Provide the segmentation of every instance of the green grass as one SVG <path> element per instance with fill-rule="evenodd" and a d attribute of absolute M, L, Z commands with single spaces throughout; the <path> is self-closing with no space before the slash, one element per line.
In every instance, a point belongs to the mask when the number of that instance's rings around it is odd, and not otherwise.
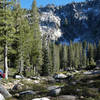
<path fill-rule="evenodd" d="M 5 100 L 19 100 L 17 98 L 11 97 L 12 98 L 8 98 Z"/>

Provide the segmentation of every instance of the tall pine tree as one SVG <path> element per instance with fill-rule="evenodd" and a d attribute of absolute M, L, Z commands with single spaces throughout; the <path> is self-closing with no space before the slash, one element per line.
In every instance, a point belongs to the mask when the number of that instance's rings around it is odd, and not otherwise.
<path fill-rule="evenodd" d="M 42 41 L 42 53 L 43 51 L 42 55 L 43 53 L 43 58 L 42 71 L 42 75 L 45 75 L 46 76 L 50 74 L 51 70 L 50 67 L 51 69 L 50 63 L 49 52 L 49 48 L 47 44 L 46 37 L 44 34 Z"/>
<path fill-rule="evenodd" d="M 31 31 L 32 35 L 31 35 L 33 38 L 32 46 L 31 53 L 31 62 L 33 66 L 34 70 L 34 74 L 35 74 L 39 73 L 41 68 L 40 68 L 42 64 L 42 46 L 41 39 L 41 35 L 39 27 L 39 17 L 38 8 L 36 6 L 36 0 L 34 0 L 32 5 L 31 16 L 31 25 L 30 23 L 31 27 Z"/>
<path fill-rule="evenodd" d="M 12 10 L 12 4 L 11 0 L 0 0 L 0 42 L 2 42 L 2 46 L 4 47 L 4 66 L 5 78 L 8 79 L 8 66 L 7 61 L 8 63 L 7 59 L 8 61 L 8 46 L 11 45 L 12 42 L 14 38 L 13 39 L 14 33 L 13 20 L 12 13 L 11 8 Z"/>

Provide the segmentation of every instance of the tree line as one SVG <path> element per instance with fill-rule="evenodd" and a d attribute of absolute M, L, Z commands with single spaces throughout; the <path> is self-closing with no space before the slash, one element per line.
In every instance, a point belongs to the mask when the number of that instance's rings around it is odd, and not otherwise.
<path fill-rule="evenodd" d="M 39 72 L 39 68 L 41 65 L 42 60 L 41 62 L 42 52 L 41 54 L 42 49 L 41 34 L 39 28 L 39 17 L 38 10 L 36 6 L 36 0 L 33 1 L 32 7 L 30 11 L 31 15 L 31 25 L 29 22 L 27 16 L 27 10 L 21 8 L 19 0 L 0 0 L 0 59 L 4 64 L 4 70 L 6 77 L 7 80 L 8 78 L 8 66 L 11 67 L 17 67 L 18 71 L 19 74 L 23 74 L 23 71 L 26 66 L 32 66 L 30 67 L 34 68 L 34 74 L 36 74 L 36 72 Z"/>
<path fill-rule="evenodd" d="M 61 71 L 74 70 L 90 69 L 94 68 L 95 66 L 96 68 L 96 61 L 100 60 L 100 41 L 98 44 L 86 42 L 86 41 L 75 43 L 74 44 L 71 40 L 69 44 L 70 45 L 63 44 L 65 45 L 59 44 L 58 44 L 55 42 L 50 42 L 48 46 L 48 53 L 45 49 L 44 53 L 45 52 L 45 67 L 43 71 L 44 71 L 44 75 L 47 71 L 48 73 L 49 74 Z M 49 56 L 47 58 L 46 54 L 47 52 Z"/>
<path fill-rule="evenodd" d="M 29 76 L 38 75 L 50 75 L 56 72 L 63 71 L 68 69 L 72 69 L 85 68 L 88 66 L 93 65 L 94 67 L 96 60 L 100 60 L 100 43 L 98 43 L 98 45 L 90 43 L 87 43 L 86 41 L 78 43 L 72 43 L 72 41 L 70 41 L 70 45 L 64 45 L 55 43 L 57 42 L 51 41 L 47 41 L 47 38 L 45 34 L 42 38 L 41 35 L 41 33 L 39 27 L 39 16 L 38 9 L 36 6 L 36 0 L 34 0 L 32 4 L 32 8 L 29 10 L 23 9 L 21 8 L 19 0 L 0 0 L 0 62 L 3 62 L 4 64 L 4 71 L 6 75 L 6 79 L 8 79 L 8 67 L 11 67 L 16 68 L 16 72 L 21 75 Z M 27 17 L 28 14 L 30 14 L 30 18 Z"/>

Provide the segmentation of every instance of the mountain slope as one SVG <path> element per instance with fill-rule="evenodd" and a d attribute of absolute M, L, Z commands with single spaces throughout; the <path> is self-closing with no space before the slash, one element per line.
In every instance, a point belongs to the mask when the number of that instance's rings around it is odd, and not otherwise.
<path fill-rule="evenodd" d="M 48 5 L 45 7 L 39 8 L 40 16 L 40 30 L 43 36 L 43 34 L 46 34 L 48 38 L 48 39 L 62 41 L 71 41 L 69 40 L 77 41 L 81 41 L 86 40 L 92 42 L 97 42 L 100 38 L 100 0 L 93 0 L 86 2 L 74 3 L 74 2 L 70 4 L 64 5 L 66 6 L 61 6 L 57 7 L 53 5 Z"/>

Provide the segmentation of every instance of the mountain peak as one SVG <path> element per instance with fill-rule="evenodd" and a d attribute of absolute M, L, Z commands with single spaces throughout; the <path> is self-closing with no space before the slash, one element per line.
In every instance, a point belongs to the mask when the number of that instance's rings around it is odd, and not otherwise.
<path fill-rule="evenodd" d="M 53 4 L 48 5 L 45 7 L 39 8 L 40 14 L 40 30 L 43 36 L 43 34 L 46 34 L 48 38 L 48 39 L 62 41 L 68 41 L 73 40 L 73 41 L 78 38 L 80 38 L 80 41 L 86 40 L 89 41 L 95 41 L 99 40 L 100 36 L 100 18 L 99 19 L 100 13 L 100 0 L 89 0 L 85 2 L 75 3 L 71 3 L 64 6 L 57 6 L 57 7 Z"/>

